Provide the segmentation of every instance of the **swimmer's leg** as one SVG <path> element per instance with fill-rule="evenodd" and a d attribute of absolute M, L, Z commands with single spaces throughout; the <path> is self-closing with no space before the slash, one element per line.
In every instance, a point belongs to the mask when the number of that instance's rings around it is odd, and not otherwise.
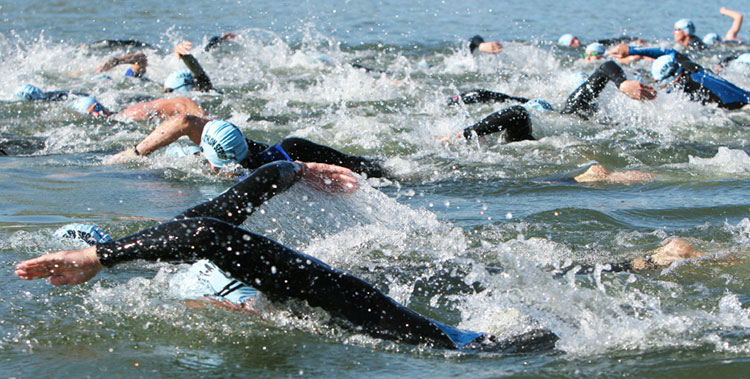
<path fill-rule="evenodd" d="M 346 154 L 327 146 L 321 145 L 305 139 L 299 138 L 288 138 L 281 141 L 279 144 L 293 160 L 297 160 L 305 162 L 313 162 L 324 163 L 342 166 L 348 168 L 357 173 L 365 174 L 369 177 L 386 177 L 387 173 L 385 169 L 379 161 L 372 159 Z"/>
<path fill-rule="evenodd" d="M 470 139 L 475 132 L 479 136 L 504 131 L 504 138 L 506 142 L 513 142 L 525 140 L 535 140 L 531 134 L 532 130 L 532 124 L 528 112 L 524 107 L 516 105 L 491 114 L 475 124 L 464 129 L 463 134 L 465 138 Z"/>
<path fill-rule="evenodd" d="M 427 344 L 435 347 L 453 349 L 457 347 L 453 340 L 438 327 L 436 323 L 399 304 L 365 281 L 331 267 L 315 258 L 289 248 L 267 238 L 218 220 L 207 218 L 195 218 L 168 222 L 110 243 L 97 245 L 97 255 L 102 265 L 108 267 L 121 262 L 137 259 L 181 261 L 194 261 L 198 259 L 209 259 L 234 278 L 248 284 L 275 300 L 297 299 L 307 301 L 310 306 L 323 308 L 333 316 L 346 320 L 355 328 L 378 338 L 390 339 L 413 344 Z"/>

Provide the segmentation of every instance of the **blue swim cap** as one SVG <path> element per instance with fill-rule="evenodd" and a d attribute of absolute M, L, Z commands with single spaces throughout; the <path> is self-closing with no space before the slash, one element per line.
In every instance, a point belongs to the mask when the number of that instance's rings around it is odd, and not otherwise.
<path fill-rule="evenodd" d="M 550 111 L 554 110 L 554 109 L 551 104 L 546 101 L 542 99 L 532 99 L 522 105 L 525 107 L 534 109 L 540 112 Z"/>
<path fill-rule="evenodd" d="M 18 88 L 15 92 L 15 96 L 23 100 L 28 101 L 41 100 L 45 98 L 44 92 L 37 87 L 29 84 L 27 84 Z"/>
<path fill-rule="evenodd" d="M 662 82 L 662 84 L 668 84 L 668 81 L 674 80 L 674 76 L 678 75 L 680 71 L 680 68 L 672 54 L 664 55 L 654 60 L 652 64 L 651 71 L 652 76 L 655 81 Z"/>
<path fill-rule="evenodd" d="M 717 33 L 708 33 L 707 35 L 703 37 L 702 41 L 707 45 L 712 45 L 716 43 L 718 43 L 722 41 L 720 37 Z"/>
<path fill-rule="evenodd" d="M 558 45 L 568 47 L 572 43 L 572 39 L 576 37 L 571 34 L 564 34 L 558 38 Z"/>
<path fill-rule="evenodd" d="M 98 74 L 90 78 L 93 80 L 112 80 L 111 76 L 110 76 L 106 74 Z"/>
<path fill-rule="evenodd" d="M 674 29 L 680 29 L 690 35 L 694 35 L 695 33 L 695 27 L 693 22 L 689 19 L 679 19 L 674 25 Z"/>
<path fill-rule="evenodd" d="M 95 225 L 79 224 L 68 224 L 63 226 L 54 232 L 54 235 L 59 238 L 79 239 L 91 245 L 99 243 L 104 243 L 113 241 L 110 235 Z"/>
<path fill-rule="evenodd" d="M 188 92 L 194 87 L 194 77 L 192 73 L 188 70 L 179 70 L 169 74 L 164 83 L 164 87 L 173 90 L 173 91 Z"/>
<path fill-rule="evenodd" d="M 750 65 L 750 53 L 744 53 L 740 55 L 739 55 L 735 61 L 739 63 L 747 64 Z"/>
<path fill-rule="evenodd" d="M 586 53 L 595 52 L 599 55 L 604 55 L 605 51 L 605 48 L 603 44 L 596 42 L 595 42 L 588 45 L 587 46 L 585 50 Z"/>
<path fill-rule="evenodd" d="M 216 168 L 220 168 L 230 163 L 240 163 L 248 154 L 248 147 L 247 142 L 239 129 L 232 123 L 222 120 L 214 120 L 207 123 L 204 127 L 202 134 L 200 147 L 207 160 Z"/>
<path fill-rule="evenodd" d="M 179 143 L 173 143 L 166 148 L 165 154 L 167 157 L 174 158 L 180 158 L 196 154 L 202 151 L 200 147 L 192 144 L 188 145 L 184 145 Z"/>
<path fill-rule="evenodd" d="M 74 111 L 81 114 L 87 114 L 88 107 L 94 104 L 99 102 L 93 97 L 86 96 L 75 97 L 69 104 L 69 107 Z"/>

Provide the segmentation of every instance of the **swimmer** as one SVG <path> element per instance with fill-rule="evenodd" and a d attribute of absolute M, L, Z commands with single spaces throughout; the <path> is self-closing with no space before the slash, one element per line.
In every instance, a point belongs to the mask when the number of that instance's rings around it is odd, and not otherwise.
<path fill-rule="evenodd" d="M 334 318 L 343 319 L 357 330 L 378 338 L 445 349 L 474 349 L 517 353 L 547 351 L 553 349 L 559 337 L 543 327 L 506 339 L 501 339 L 488 334 L 462 330 L 427 318 L 398 303 L 367 282 L 330 266 L 315 258 L 287 247 L 260 235 L 239 227 L 256 207 L 274 194 L 286 190 L 305 173 L 300 165 L 292 162 L 275 162 L 261 167 L 250 177 L 216 198 L 188 210 L 172 220 L 111 242 L 100 243 L 82 250 L 59 251 L 21 262 L 16 266 L 15 275 L 26 280 L 48 278 L 52 285 L 78 284 L 91 280 L 104 268 L 135 259 L 190 262 L 202 259 L 209 260 L 224 272 L 240 282 L 250 284 L 272 301 L 300 300 L 326 311 Z"/>
<path fill-rule="evenodd" d="M 213 49 L 220 47 L 221 45 L 234 40 L 238 37 L 237 34 L 230 32 L 226 32 L 218 36 L 213 36 L 208 42 L 204 48 L 204 52 L 208 52 Z"/>
<path fill-rule="evenodd" d="M 144 79 L 148 63 L 146 55 L 140 51 L 110 58 L 95 67 L 95 72 L 102 74 L 101 73 L 108 71 L 121 64 L 129 64 L 131 65 L 125 73 L 125 77 L 132 77 Z"/>
<path fill-rule="evenodd" d="M 705 50 L 707 47 L 700 38 L 695 35 L 695 26 L 692 20 L 686 19 L 680 19 L 674 24 L 673 31 L 673 38 L 678 44 L 690 50 Z"/>
<path fill-rule="evenodd" d="M 29 83 L 18 88 L 13 94 L 20 100 L 32 102 L 32 101 L 49 102 L 61 101 L 66 100 L 70 97 L 81 96 L 89 96 L 87 93 L 61 90 L 55 91 L 43 91 L 39 88 Z"/>
<path fill-rule="evenodd" d="M 595 164 L 588 168 L 585 172 L 574 177 L 574 180 L 579 183 L 583 183 L 602 182 L 611 183 L 630 184 L 650 181 L 654 179 L 653 173 L 642 171 L 633 170 L 623 171 L 617 171 L 611 172 L 601 165 Z"/>
<path fill-rule="evenodd" d="M 116 48 L 129 47 L 144 48 L 157 49 L 150 44 L 135 40 L 110 40 L 106 39 L 93 42 L 89 44 L 82 46 L 84 48 Z"/>
<path fill-rule="evenodd" d="M 730 65 L 731 62 L 736 62 L 733 64 L 737 64 L 744 69 L 750 69 L 750 53 L 742 53 L 744 54 L 728 56 L 720 60 L 720 61 L 714 68 L 715 71 L 719 72 Z"/>
<path fill-rule="evenodd" d="M 606 50 L 604 44 L 598 42 L 594 42 L 586 46 L 584 54 L 583 54 L 585 63 L 589 63 L 596 62 L 604 59 Z M 620 59 L 616 59 L 617 62 L 623 64 L 628 64 L 632 63 L 641 59 L 643 57 L 636 55 L 632 55 L 625 58 Z"/>
<path fill-rule="evenodd" d="M 479 35 L 475 35 L 470 41 L 469 48 L 471 53 L 473 53 L 478 50 L 478 51 L 489 54 L 497 54 L 503 51 L 503 45 L 496 41 L 491 41 L 487 42 Z"/>
<path fill-rule="evenodd" d="M 224 120 L 210 120 L 206 118 L 190 115 L 180 115 L 163 122 L 146 137 L 132 148 L 119 153 L 112 157 L 111 162 L 116 162 L 138 156 L 147 156 L 162 147 L 166 147 L 185 135 L 194 143 L 199 145 L 203 154 L 213 168 L 219 169 L 231 164 L 238 164 L 245 168 L 254 169 L 266 163 L 280 160 L 293 161 L 318 162 L 342 166 L 369 177 L 385 177 L 386 171 L 378 161 L 343 153 L 329 147 L 317 144 L 301 138 L 286 138 L 274 146 L 246 139 L 236 125 Z"/>
<path fill-rule="evenodd" d="M 581 47 L 582 45 L 578 37 L 573 35 L 574 34 L 564 34 L 559 37 L 557 43 L 559 46 L 568 47 Z"/>
<path fill-rule="evenodd" d="M 687 57 L 673 49 L 645 48 L 639 49 L 622 44 L 610 49 L 609 53 L 617 57 L 626 57 L 631 54 L 644 56 L 656 59 L 652 62 L 651 72 L 654 80 L 669 91 L 679 89 L 686 93 L 692 101 L 698 101 L 703 104 L 710 103 L 718 104 L 718 107 L 732 110 L 741 108 L 750 103 L 750 93 L 692 61 Z"/>

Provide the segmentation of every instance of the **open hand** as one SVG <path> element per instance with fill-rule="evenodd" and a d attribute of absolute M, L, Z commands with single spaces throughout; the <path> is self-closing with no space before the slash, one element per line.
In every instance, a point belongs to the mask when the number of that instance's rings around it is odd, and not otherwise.
<path fill-rule="evenodd" d="M 67 284 L 77 284 L 87 282 L 96 276 L 103 268 L 96 254 L 96 247 L 92 246 L 82 250 L 63 250 L 24 261 L 18 264 L 14 273 L 22 279 L 31 280 L 36 279 L 49 278 L 50 284 L 57 286 Z"/>
<path fill-rule="evenodd" d="M 618 59 L 620 59 L 625 58 L 629 56 L 629 47 L 627 44 L 621 43 L 611 48 L 606 51 L 606 54 L 614 57 Z"/>
<path fill-rule="evenodd" d="M 192 43 L 189 41 L 183 41 L 176 45 L 174 49 L 175 54 L 180 58 L 183 54 L 184 55 L 190 54 L 190 50 L 192 49 Z"/>
<path fill-rule="evenodd" d="M 637 100 L 653 100 L 656 96 L 656 92 L 653 87 L 636 80 L 626 80 L 621 83 L 619 87 L 620 91 L 630 97 Z"/>
<path fill-rule="evenodd" d="M 302 175 L 310 186 L 318 190 L 330 193 L 351 193 L 358 189 L 358 180 L 353 176 L 353 172 L 350 169 L 334 165 L 321 163 L 299 162 L 304 167 Z"/>
<path fill-rule="evenodd" d="M 486 53 L 492 54 L 496 54 L 501 52 L 503 50 L 503 46 L 498 42 L 496 41 L 492 41 L 490 42 L 484 42 L 480 43 L 478 47 L 479 51 Z"/>

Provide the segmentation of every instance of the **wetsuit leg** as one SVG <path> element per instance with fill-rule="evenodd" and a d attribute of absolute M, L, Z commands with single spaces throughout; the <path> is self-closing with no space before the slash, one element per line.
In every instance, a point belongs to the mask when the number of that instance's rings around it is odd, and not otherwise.
<path fill-rule="evenodd" d="M 291 159 L 306 162 L 314 162 L 330 164 L 342 166 L 348 168 L 357 173 L 365 174 L 369 177 L 383 177 L 387 176 L 385 168 L 381 165 L 379 161 L 353 155 L 346 154 L 327 146 L 317 144 L 308 140 L 300 138 L 288 138 L 281 141 L 279 145 L 283 148 Z"/>
<path fill-rule="evenodd" d="M 504 140 L 507 142 L 513 142 L 525 140 L 535 140 L 531 134 L 532 130 L 532 125 L 530 117 L 527 110 L 524 107 L 516 105 L 491 114 L 475 124 L 464 129 L 463 134 L 465 138 L 470 139 L 475 132 L 479 136 L 504 131 Z"/>
<path fill-rule="evenodd" d="M 199 217 L 212 217 L 236 225 L 241 225 L 252 212 L 263 203 L 275 195 L 288 189 L 300 179 L 301 166 L 297 163 L 284 161 L 277 161 L 262 166 L 252 172 L 250 176 L 213 199 L 189 209 L 173 219 L 179 219 Z"/>
<path fill-rule="evenodd" d="M 399 304 L 365 281 L 331 267 L 315 258 L 289 248 L 269 239 L 222 221 L 210 218 L 194 218 L 168 222 L 109 243 L 97 245 L 97 255 L 103 265 L 108 267 L 121 262 L 137 259 L 183 261 L 194 261 L 198 259 L 208 259 L 236 279 L 253 286 L 272 300 L 280 301 L 295 299 L 306 301 L 310 306 L 323 308 L 333 316 L 347 321 L 355 328 L 378 338 L 390 339 L 412 344 L 426 344 L 440 348 L 455 349 L 458 345 L 431 320 Z"/>
<path fill-rule="evenodd" d="M 574 114 L 584 119 L 588 119 L 597 109 L 595 102 L 598 97 L 609 81 L 613 81 L 617 87 L 626 79 L 624 72 L 621 67 L 611 60 L 603 64 L 580 86 L 568 97 L 564 108 L 560 114 Z"/>

